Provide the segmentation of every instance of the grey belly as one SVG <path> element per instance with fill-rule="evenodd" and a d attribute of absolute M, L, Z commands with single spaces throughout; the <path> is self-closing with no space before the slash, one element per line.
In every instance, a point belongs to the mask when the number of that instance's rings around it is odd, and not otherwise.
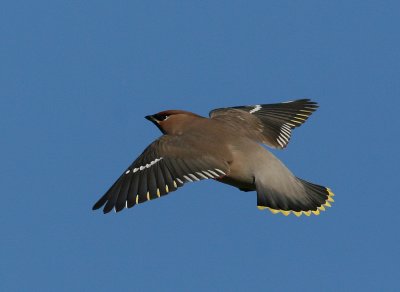
<path fill-rule="evenodd" d="M 230 164 L 230 171 L 229 175 L 217 180 L 223 183 L 233 186 L 243 191 L 256 191 L 255 179 L 255 175 L 254 166 L 257 165 L 257 160 L 261 156 L 265 155 L 265 150 L 261 146 L 256 143 L 252 141 L 246 141 L 245 145 L 241 145 L 238 147 L 231 146 L 231 153 L 233 158 Z M 245 151 L 241 150 L 245 148 Z"/>

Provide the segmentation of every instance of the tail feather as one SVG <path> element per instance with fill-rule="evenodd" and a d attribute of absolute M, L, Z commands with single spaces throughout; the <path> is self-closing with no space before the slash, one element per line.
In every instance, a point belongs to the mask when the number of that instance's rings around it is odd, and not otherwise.
<path fill-rule="evenodd" d="M 298 217 L 303 214 L 309 216 L 312 214 L 319 215 L 321 211 L 325 211 L 325 207 L 331 207 L 330 203 L 335 202 L 333 198 L 334 194 L 329 188 L 311 183 L 296 177 L 298 183 L 302 186 L 295 194 L 273 193 L 258 192 L 257 195 L 258 201 L 257 206 L 260 210 L 269 209 L 274 214 L 281 213 L 287 216 L 292 213 Z"/>

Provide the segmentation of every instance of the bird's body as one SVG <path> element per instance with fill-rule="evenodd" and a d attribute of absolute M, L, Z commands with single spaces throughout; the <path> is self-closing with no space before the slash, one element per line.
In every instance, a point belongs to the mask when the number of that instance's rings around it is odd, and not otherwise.
<path fill-rule="evenodd" d="M 94 209 L 99 208 L 105 204 L 104 213 L 108 212 L 114 208 L 118 211 L 161 196 L 175 190 L 185 183 L 211 178 L 223 183 L 231 185 L 243 191 L 257 191 L 257 205 L 260 209 L 268 208 L 274 213 L 280 212 L 287 215 L 292 211 L 295 215 L 318 213 L 331 203 L 333 194 L 328 188 L 306 182 L 294 176 L 287 167 L 261 144 L 265 144 L 275 148 L 284 148 L 289 141 L 292 129 L 302 124 L 317 107 L 316 103 L 306 100 L 300 100 L 287 103 L 218 109 L 210 113 L 209 119 L 190 112 L 177 110 L 164 111 L 146 118 L 150 120 L 165 134 L 151 144 L 125 172 L 99 201 L 95 204 Z"/>

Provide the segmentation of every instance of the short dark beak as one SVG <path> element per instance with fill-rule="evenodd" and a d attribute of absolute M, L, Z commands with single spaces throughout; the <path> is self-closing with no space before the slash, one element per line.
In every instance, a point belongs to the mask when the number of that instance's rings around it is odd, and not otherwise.
<path fill-rule="evenodd" d="M 147 115 L 149 116 L 145 116 L 146 119 L 154 123 L 157 123 L 157 120 L 151 115 Z"/>
<path fill-rule="evenodd" d="M 157 127 L 161 132 L 165 134 L 165 132 L 161 126 L 159 121 L 152 115 L 147 115 L 149 116 L 145 116 L 146 119 L 150 121 L 157 126 Z"/>

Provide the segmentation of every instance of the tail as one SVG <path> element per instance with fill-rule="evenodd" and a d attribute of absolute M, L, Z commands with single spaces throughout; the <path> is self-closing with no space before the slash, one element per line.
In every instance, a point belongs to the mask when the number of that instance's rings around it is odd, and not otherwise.
<path fill-rule="evenodd" d="M 260 210 L 269 209 L 273 214 L 281 213 L 286 216 L 292 213 L 299 217 L 303 214 L 309 216 L 312 214 L 319 215 L 321 211 L 325 211 L 325 207 L 331 207 L 331 202 L 334 202 L 333 198 L 334 194 L 329 188 L 311 183 L 293 176 L 293 180 L 288 188 L 284 192 L 264 187 L 257 188 L 257 205 Z"/>

